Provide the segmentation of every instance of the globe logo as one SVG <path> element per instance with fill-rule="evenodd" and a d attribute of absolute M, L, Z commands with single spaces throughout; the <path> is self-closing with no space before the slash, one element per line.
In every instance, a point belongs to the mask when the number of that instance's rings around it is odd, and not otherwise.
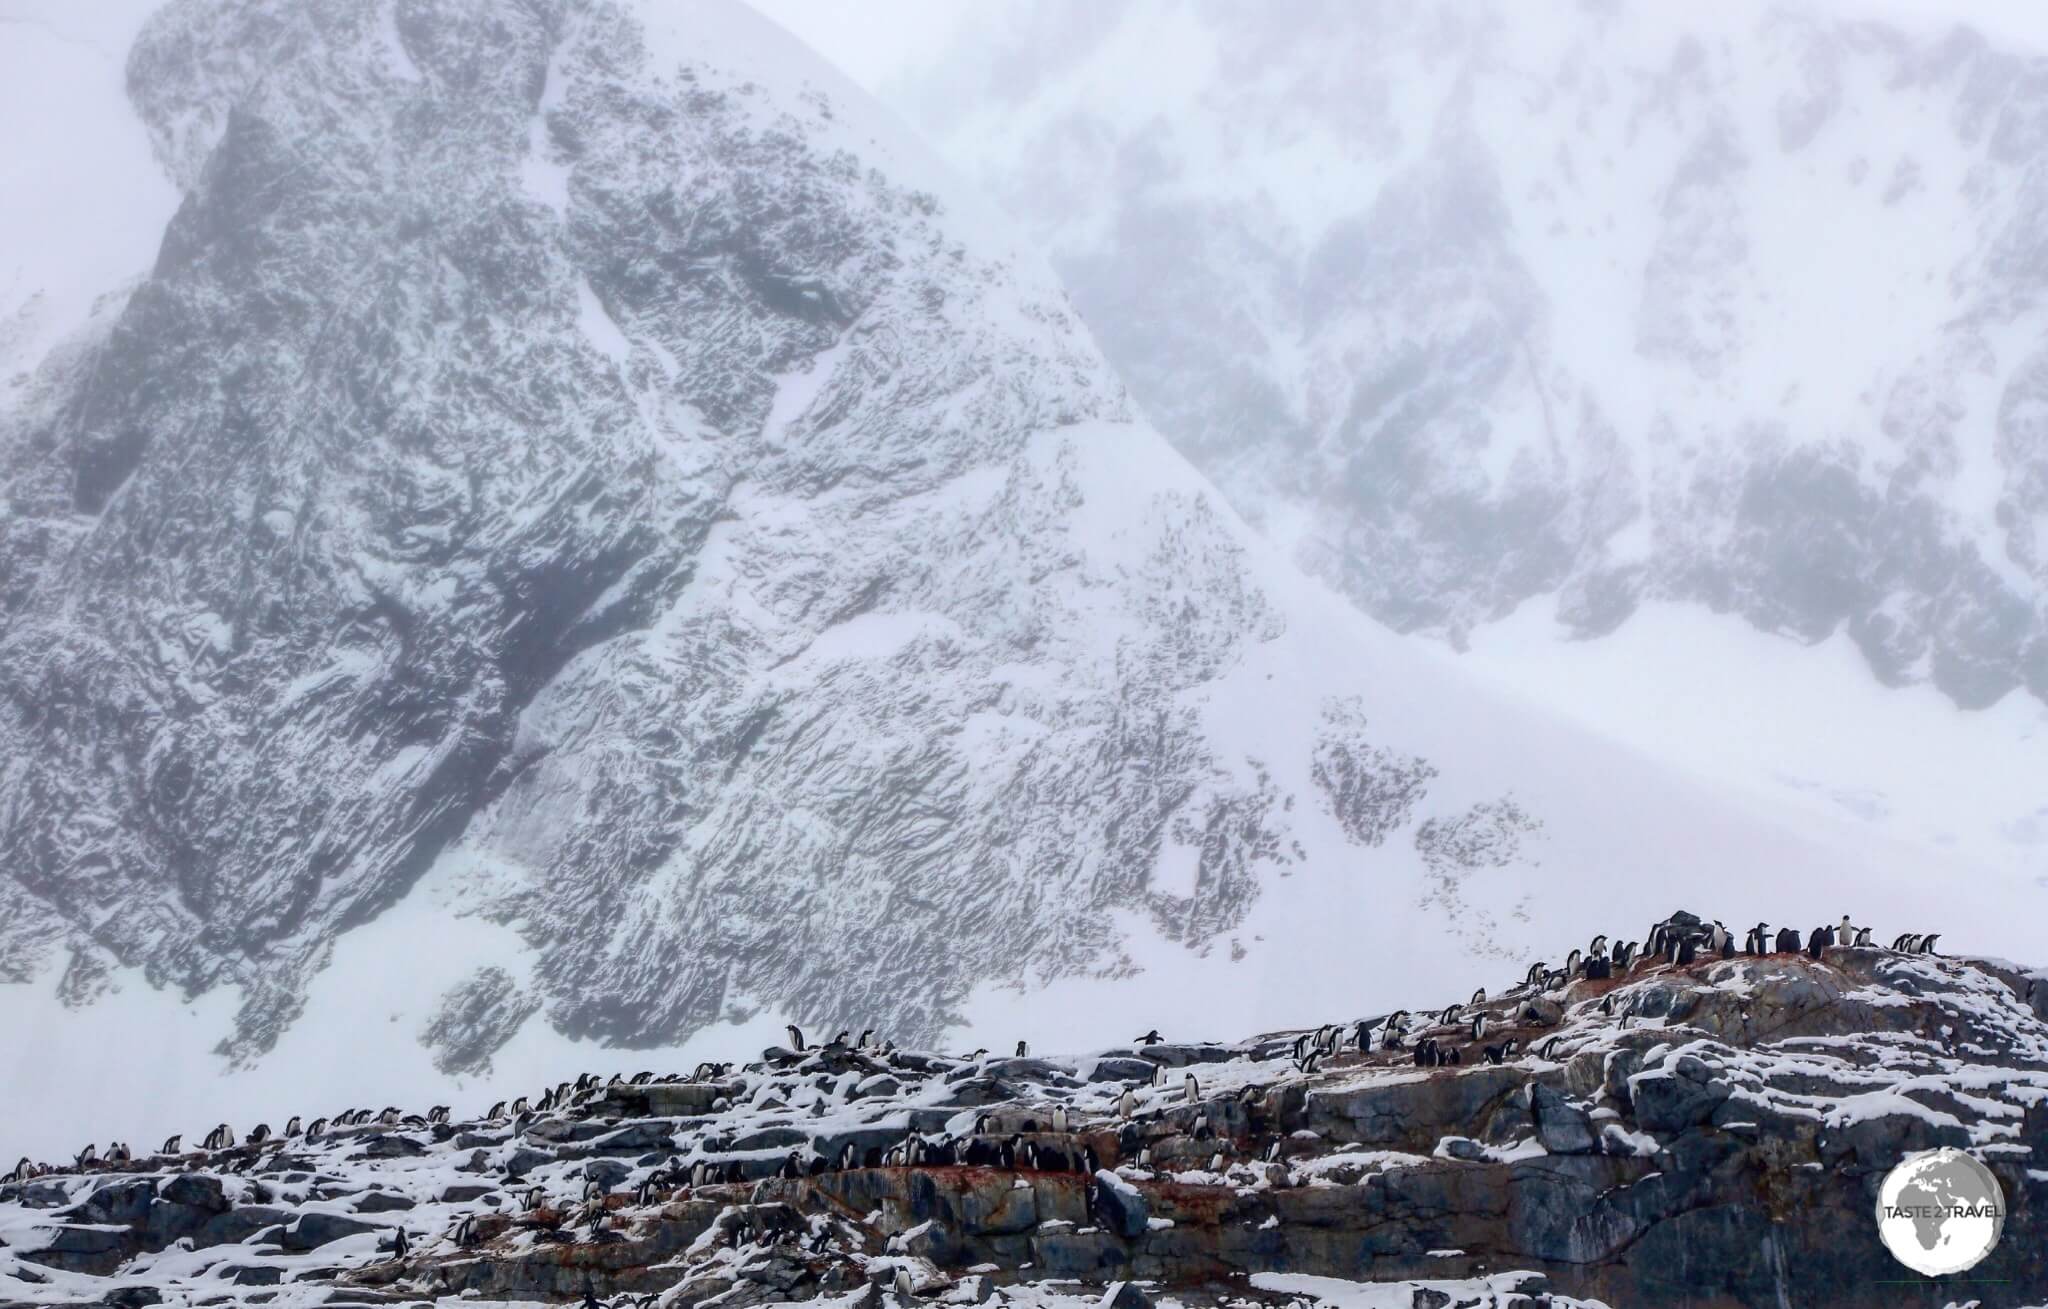
<path fill-rule="evenodd" d="M 1997 1246 L 2005 1218 L 2004 1196 L 1996 1178 L 1978 1159 L 1957 1149 L 1943 1148 L 1910 1156 L 1888 1172 L 1880 1188 L 1877 1212 L 1880 1236 L 1887 1249 L 1904 1265 L 1923 1275 L 1938 1276 L 1961 1273 L 1975 1266 Z"/>

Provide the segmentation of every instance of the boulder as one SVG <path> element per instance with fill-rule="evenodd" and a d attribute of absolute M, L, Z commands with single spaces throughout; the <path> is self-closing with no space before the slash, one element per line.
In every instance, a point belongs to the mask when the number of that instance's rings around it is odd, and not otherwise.
<path fill-rule="evenodd" d="M 286 1249 L 298 1252 L 312 1250 L 344 1238 L 382 1230 L 379 1225 L 336 1214 L 315 1211 L 302 1214 L 296 1222 L 285 1228 L 280 1242 Z"/>
<path fill-rule="evenodd" d="M 1588 1114 L 1556 1091 L 1541 1083 L 1531 1083 L 1528 1089 L 1537 1139 L 1551 1154 L 1576 1154 L 1591 1153 L 1597 1149 L 1598 1141 Z"/>

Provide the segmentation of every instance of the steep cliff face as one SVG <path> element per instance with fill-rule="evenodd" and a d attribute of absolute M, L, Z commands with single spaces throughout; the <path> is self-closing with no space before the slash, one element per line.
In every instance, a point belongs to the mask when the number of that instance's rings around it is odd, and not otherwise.
<path fill-rule="evenodd" d="M 284 1123 L 285 1105 L 229 1128 L 229 1145 L 58 1168 L 0 1188 L 0 1294 L 18 1303 L 202 1304 L 272 1286 L 285 1304 L 457 1297 L 464 1303 L 570 1302 L 593 1293 L 609 1305 L 979 1303 L 1004 1305 L 1301 1304 L 1427 1309 L 1499 1307 L 1952 1304 L 1957 1282 L 1913 1279 L 1880 1245 L 1875 1212 L 1881 1179 L 1908 1155 L 1941 1146 L 1973 1153 L 1997 1179 L 2004 1237 L 1969 1277 L 2015 1306 L 2048 1296 L 2048 1249 L 2038 1240 L 2048 1185 L 2048 978 L 2001 964 L 1859 948 L 1722 960 L 1522 987 L 1430 1017 L 1331 1012 L 1337 1049 L 1304 1066 L 1315 1028 L 1226 1043 L 1175 1039 L 1076 1057 L 958 1057 L 846 1040 L 668 1075 L 592 1076 L 477 1113 L 358 1110 L 369 1121 Z M 1387 1034 L 1461 1053 L 1459 1066 L 1423 1068 Z M 1465 1031 L 1484 1015 L 1496 1060 Z"/>
<path fill-rule="evenodd" d="M 1322 4 L 1287 11 L 1162 0 L 1157 4 L 988 10 L 899 102 L 1039 235 L 1147 414 L 1298 560 L 1389 624 L 1458 642 L 1534 597 L 1552 599 L 1573 633 L 1597 637 L 1656 600 L 1697 604 L 1808 643 L 1846 631 L 1884 683 L 1931 682 L 1961 706 L 1984 706 L 2017 687 L 2048 698 L 2048 556 L 2043 555 L 2042 337 L 2048 276 L 2038 231 L 2048 63 L 1945 22 L 1867 21 L 1828 4 L 1745 4 L 1682 12 L 1585 6 Z"/>
<path fill-rule="evenodd" d="M 676 1043 L 719 1022 L 782 1015 L 929 1040 L 965 1019 L 975 990 L 1135 978 L 1156 1005 L 1239 1004 L 1245 1022 L 1306 986 L 1360 988 L 1430 965 L 1457 977 L 1598 899 L 1620 914 L 1652 912 L 1668 880 L 1748 885 L 1805 917 L 1870 906 L 1919 915 L 1944 894 L 1919 857 L 1809 824 L 1806 832 L 1490 697 L 1294 576 L 1132 410 L 1055 281 L 866 101 L 776 30 L 727 5 L 244 2 L 170 4 L 143 29 L 128 59 L 128 95 L 181 199 L 152 266 L 10 391 L 0 430 L 8 513 L 0 527 L 0 967 L 53 1007 L 125 994 L 117 1038 L 80 1040 L 63 1010 L 10 1003 L 0 1028 L 47 1051 L 3 1074 L 51 1131 L 92 1111 L 67 1085 L 115 1086 L 128 1043 L 195 1029 L 149 989 L 233 997 L 207 1042 L 246 1067 L 286 1034 L 322 967 L 391 922 L 319 1033 L 339 1085 L 382 1087 L 423 1039 L 440 1074 L 475 1072 L 527 1028 L 635 1045 Z M 1123 1020 L 1073 990 L 1032 1012 L 1033 1030 Z M 1997 947 L 2020 935 L 1995 895 L 1952 911 Z M 165 1073 L 157 1111 L 252 1093 Z"/>

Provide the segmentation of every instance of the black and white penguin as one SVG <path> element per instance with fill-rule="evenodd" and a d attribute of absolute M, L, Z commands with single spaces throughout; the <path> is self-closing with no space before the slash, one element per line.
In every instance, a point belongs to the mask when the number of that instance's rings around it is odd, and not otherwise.
<path fill-rule="evenodd" d="M 1545 971 L 1545 965 L 1539 961 L 1532 964 L 1525 975 L 1524 986 L 1530 988 L 1538 987 L 1542 982 Z"/>
<path fill-rule="evenodd" d="M 1918 942 L 1916 953 L 1931 954 L 1936 954 L 1935 943 L 1939 938 L 1941 933 L 1928 934 Z"/>
<path fill-rule="evenodd" d="M 1544 1042 L 1539 1052 L 1541 1057 L 1547 1060 L 1555 1058 L 1556 1050 L 1562 1039 L 1562 1035 L 1554 1035 Z"/>
<path fill-rule="evenodd" d="M 790 1024 L 785 1027 L 791 1050 L 800 1053 L 805 1050 L 804 1037 L 799 1027 L 794 1024 Z"/>
<path fill-rule="evenodd" d="M 1488 1021 L 1488 1016 L 1482 1013 L 1474 1017 L 1471 1022 L 1470 1039 L 1475 1043 L 1483 1041 Z"/>
<path fill-rule="evenodd" d="M 1801 951 L 1801 937 L 1795 928 L 1785 927 L 1777 931 L 1773 953 L 1783 953 L 1796 954 Z"/>
<path fill-rule="evenodd" d="M 1590 955 L 1603 955 L 1607 953 L 1609 938 L 1604 934 L 1598 934 L 1590 943 L 1586 952 Z"/>
<path fill-rule="evenodd" d="M 271 1135 L 271 1130 L 266 1123 L 260 1123 L 246 1135 L 244 1145 L 259 1145 L 267 1141 Z"/>
<path fill-rule="evenodd" d="M 1567 956 L 1563 970 L 1567 981 L 1576 977 L 1579 971 L 1582 957 L 1580 951 L 1575 948 Z"/>
<path fill-rule="evenodd" d="M 1028 1043 L 1024 1040 L 1019 1040 L 1016 1044 L 1014 1057 L 1019 1058 L 1023 1058 L 1028 1057 Z"/>
<path fill-rule="evenodd" d="M 856 1048 L 860 1050 L 867 1050 L 871 1046 L 874 1029 L 870 1027 L 863 1030 L 858 1039 Z"/>
<path fill-rule="evenodd" d="M 1354 1047 L 1360 1053 L 1371 1053 L 1371 1031 L 1370 1024 L 1365 1021 L 1359 1021 L 1354 1031 Z"/>
<path fill-rule="evenodd" d="M 1185 1074 L 1183 1085 L 1184 1099 L 1187 1103 L 1197 1103 L 1200 1099 L 1200 1091 L 1199 1082 L 1193 1073 Z"/>
<path fill-rule="evenodd" d="M 1309 1053 L 1298 1065 L 1300 1072 L 1305 1075 L 1312 1075 L 1318 1072 L 1325 1056 L 1323 1051 L 1317 1050 Z"/>
<path fill-rule="evenodd" d="M 299 1136 L 303 1133 L 302 1121 L 299 1115 L 294 1115 L 289 1119 L 283 1132 L 283 1137 L 290 1138 Z"/>
<path fill-rule="evenodd" d="M 1160 1043 L 1164 1040 L 1156 1028 L 1133 1040 L 1135 1045 L 1145 1046 Z"/>
<path fill-rule="evenodd" d="M 1810 934 L 1806 949 L 1810 957 L 1817 960 L 1821 958 L 1824 950 L 1835 943 L 1833 928 L 1817 927 Z"/>
<path fill-rule="evenodd" d="M 1842 946 L 1849 946 L 1854 944 L 1856 931 L 1848 915 L 1844 914 L 1836 928 L 1835 943 Z"/>
<path fill-rule="evenodd" d="M 327 1118 L 317 1118 L 306 1127 L 305 1136 L 308 1141 L 317 1141 L 323 1134 L 328 1124 Z"/>
<path fill-rule="evenodd" d="M 787 1155 L 778 1170 L 778 1176 L 785 1180 L 794 1180 L 803 1177 L 803 1171 L 798 1150 L 792 1150 Z"/>
<path fill-rule="evenodd" d="M 1465 1006 L 1454 1003 L 1446 1007 L 1438 1017 L 1438 1022 L 1442 1025 L 1452 1025 L 1458 1022 Z"/>
<path fill-rule="evenodd" d="M 181 1152 L 182 1134 L 175 1134 L 167 1138 L 158 1154 L 165 1155 L 175 1155 Z"/>
<path fill-rule="evenodd" d="M 1067 1107 L 1063 1104 L 1058 1104 L 1053 1107 L 1051 1117 L 1052 1131 L 1059 1134 L 1066 1134 L 1069 1130 L 1069 1115 Z"/>
<path fill-rule="evenodd" d="M 19 1183 L 27 1181 L 31 1177 L 33 1169 L 33 1163 L 27 1156 L 23 1156 L 9 1173 L 4 1180 L 9 1183 Z"/>
<path fill-rule="evenodd" d="M 445 1125 L 450 1121 L 451 1109 L 446 1105 L 438 1105 L 430 1108 L 427 1118 L 429 1125 Z"/>
<path fill-rule="evenodd" d="M 1155 1067 L 1151 1084 L 1155 1087 L 1164 1087 L 1167 1080 L 1167 1067 L 1162 1064 Z"/>
<path fill-rule="evenodd" d="M 224 1150 L 234 1145 L 235 1135 L 229 1124 L 222 1123 L 210 1132 L 203 1142 L 204 1148 L 210 1151 Z"/>
<path fill-rule="evenodd" d="M 1469 1004 L 1475 1006 L 1485 1003 L 1487 996 L 1485 989 L 1481 987 L 1472 994 Z"/>
<path fill-rule="evenodd" d="M 907 1266 L 899 1265 L 896 1269 L 893 1281 L 894 1294 L 901 1300 L 908 1300 L 913 1297 L 914 1289 L 910 1273 Z"/>
<path fill-rule="evenodd" d="M 1125 1089 L 1119 1098 L 1117 1105 L 1119 1116 L 1124 1119 L 1129 1119 L 1134 1115 L 1136 1104 L 1136 1095 L 1131 1089 Z"/>
<path fill-rule="evenodd" d="M 393 1260 L 405 1258 L 409 1251 L 409 1235 L 403 1226 L 395 1229 L 393 1237 L 388 1243 L 379 1242 L 379 1252 L 390 1254 Z"/>
<path fill-rule="evenodd" d="M 1748 931 L 1745 937 L 1744 952 L 1751 956 L 1761 956 L 1769 952 L 1768 924 L 1762 921 Z"/>
<path fill-rule="evenodd" d="M 1427 1037 L 1417 1043 L 1414 1051 L 1413 1062 L 1417 1067 L 1434 1067 L 1440 1063 L 1439 1046 L 1435 1038 Z"/>
<path fill-rule="evenodd" d="M 1873 943 L 1871 937 L 1872 928 L 1866 926 L 1857 929 L 1853 944 L 1859 948 L 1870 947 Z"/>

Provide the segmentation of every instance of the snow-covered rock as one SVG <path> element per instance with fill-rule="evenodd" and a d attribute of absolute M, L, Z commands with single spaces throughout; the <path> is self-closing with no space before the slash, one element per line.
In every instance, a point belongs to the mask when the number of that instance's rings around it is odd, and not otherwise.
<path fill-rule="evenodd" d="M 1959 901 L 1925 853 L 1754 805 L 1534 714 L 1360 616 L 1278 558 L 1134 410 L 1052 275 L 870 101 L 749 11 L 725 4 L 179 1 L 153 16 L 128 54 L 127 95 L 180 202 L 146 275 L 76 323 L 0 408 L 0 977 L 0 1037 L 38 1054 L 0 1069 L 0 1088 L 36 1139 L 77 1133 L 149 1069 L 155 1117 L 217 1116 L 287 1087 L 386 1100 L 451 1078 L 588 1061 L 535 1035 L 669 1048 L 734 1022 L 881 1028 L 921 1042 L 968 1023 L 997 1040 L 1108 1040 L 1154 1022 L 1253 1029 L 1315 994 L 1368 995 L 1418 971 L 1465 985 L 1586 917 L 1649 919 L 1678 883 L 1749 892 L 1785 919 L 1911 918 L 2017 955 L 2030 938 L 1993 881 Z"/>

